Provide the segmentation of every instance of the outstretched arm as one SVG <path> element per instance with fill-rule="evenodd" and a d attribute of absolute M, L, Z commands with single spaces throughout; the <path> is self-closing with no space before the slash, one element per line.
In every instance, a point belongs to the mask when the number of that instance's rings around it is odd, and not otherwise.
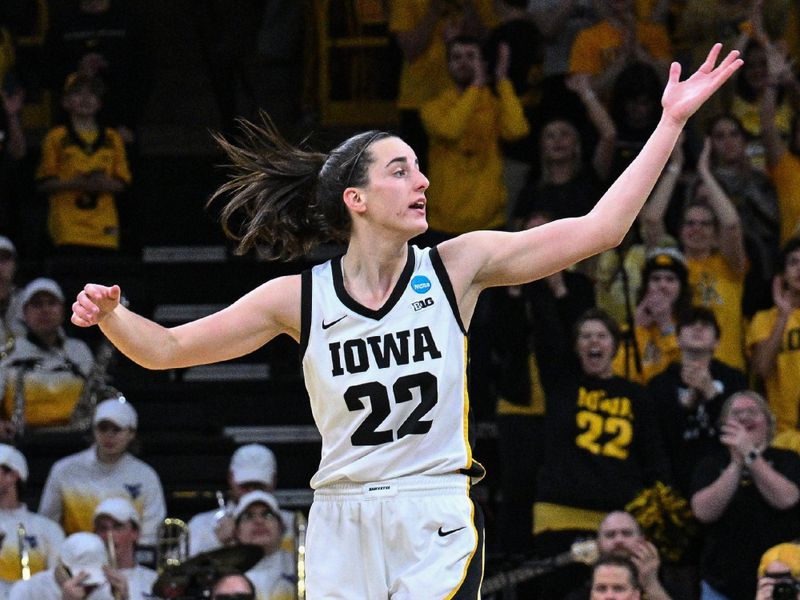
<path fill-rule="evenodd" d="M 105 335 L 122 353 L 141 366 L 152 369 L 179 368 L 228 360 L 253 351 L 281 333 L 286 333 L 299 341 L 300 329 L 300 275 L 276 278 L 258 287 L 227 308 L 201 319 L 172 328 L 166 328 L 129 310 L 120 304 L 120 287 L 87 284 L 79 294 L 73 306 L 72 324 L 85 327 L 98 324 Z"/>
<path fill-rule="evenodd" d="M 483 231 L 465 234 L 441 244 L 439 249 L 452 280 L 464 318 L 468 321 L 480 290 L 493 286 L 523 284 L 553 273 L 620 243 L 654 186 L 687 120 L 742 64 L 736 51 L 732 52 L 715 68 L 722 45 L 716 44 L 701 67 L 687 81 L 679 81 L 681 69 L 679 63 L 673 63 L 662 99 L 663 112 L 659 124 L 637 157 L 610 187 L 590 213 L 582 217 L 558 220 L 532 229 L 513 233 Z"/>

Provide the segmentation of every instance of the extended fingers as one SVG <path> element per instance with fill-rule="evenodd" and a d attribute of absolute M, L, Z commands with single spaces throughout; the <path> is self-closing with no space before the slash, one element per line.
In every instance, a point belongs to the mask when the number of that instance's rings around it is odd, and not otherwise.
<path fill-rule="evenodd" d="M 742 66 L 745 62 L 739 57 L 741 53 L 737 50 L 732 50 L 725 58 L 716 70 L 718 77 L 726 79 Z"/>
<path fill-rule="evenodd" d="M 716 63 L 718 57 L 721 51 L 722 47 L 722 43 L 715 43 L 712 47 L 707 56 L 705 60 L 702 64 L 698 70 L 705 73 L 709 73 L 714 70 Z"/>
<path fill-rule="evenodd" d="M 680 81 L 680 77 L 682 69 L 680 63 L 676 62 L 671 63 L 668 80 L 670 84 L 676 84 Z"/>

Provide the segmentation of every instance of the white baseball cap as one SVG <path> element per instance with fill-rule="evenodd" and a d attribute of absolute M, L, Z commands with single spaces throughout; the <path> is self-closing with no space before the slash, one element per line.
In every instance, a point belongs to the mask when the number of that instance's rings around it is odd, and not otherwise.
<path fill-rule="evenodd" d="M 26 481 L 29 473 L 27 462 L 23 454 L 18 450 L 12 446 L 5 444 L 0 444 L 0 465 L 3 465 L 17 472 L 21 481 Z"/>
<path fill-rule="evenodd" d="M 108 565 L 108 558 L 104 542 L 100 537 L 92 533 L 84 532 L 78 532 L 67 537 L 61 547 L 60 560 L 69 570 L 73 577 L 82 572 L 88 573 L 88 577 L 84 580 L 83 585 L 100 585 L 106 582 L 106 578 L 101 567 Z"/>
<path fill-rule="evenodd" d="M 234 510 L 234 519 L 238 519 L 242 513 L 244 513 L 249 506 L 256 503 L 264 503 L 272 513 L 283 523 L 283 519 L 278 502 L 274 495 L 264 491 L 258 490 L 249 492 L 241 497 Z"/>
<path fill-rule="evenodd" d="M 26 285 L 21 294 L 21 300 L 23 307 L 32 299 L 35 294 L 45 292 L 50 294 L 57 298 L 60 302 L 64 302 L 64 295 L 62 290 L 58 283 L 52 279 L 41 277 L 33 280 Z"/>
<path fill-rule="evenodd" d="M 230 468 L 234 483 L 239 484 L 251 482 L 258 482 L 273 486 L 277 469 L 275 456 L 271 450 L 260 444 L 247 444 L 237 449 L 231 457 Z"/>
<path fill-rule="evenodd" d="M 96 424 L 102 421 L 109 421 L 124 429 L 136 429 L 138 424 L 138 419 L 136 411 L 128 401 L 122 395 L 121 397 L 108 399 L 101 402 L 97 405 L 92 423 Z"/>
<path fill-rule="evenodd" d="M 130 521 L 138 527 L 141 525 L 141 519 L 139 513 L 130 501 L 121 497 L 112 497 L 104 500 L 95 508 L 93 518 L 96 519 L 100 516 L 108 516 L 120 523 L 126 523 Z"/>
<path fill-rule="evenodd" d="M 9 252 L 13 255 L 16 256 L 17 253 L 15 245 L 13 243 L 8 237 L 0 235 L 0 251 L 5 251 Z"/>

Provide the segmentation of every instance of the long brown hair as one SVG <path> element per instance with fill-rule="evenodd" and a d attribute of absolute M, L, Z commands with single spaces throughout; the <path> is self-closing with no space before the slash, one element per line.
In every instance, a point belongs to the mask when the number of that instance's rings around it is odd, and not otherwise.
<path fill-rule="evenodd" d="M 348 138 L 328 154 L 292 145 L 283 137 L 267 114 L 261 112 L 261 125 L 242 119 L 238 120 L 240 134 L 232 143 L 219 134 L 213 136 L 228 156 L 233 177 L 217 189 L 208 201 L 208 205 L 222 198 L 227 199 L 221 210 L 220 219 L 225 234 L 238 242 L 235 252 L 241 255 L 257 246 L 264 257 L 276 260 L 292 260 L 304 256 L 322 242 L 348 242 L 351 230 L 351 219 L 343 201 L 343 193 L 346 188 L 362 186 L 367 183 L 367 172 L 373 158 L 368 148 L 373 142 L 393 135 L 383 131 L 368 131 Z"/>

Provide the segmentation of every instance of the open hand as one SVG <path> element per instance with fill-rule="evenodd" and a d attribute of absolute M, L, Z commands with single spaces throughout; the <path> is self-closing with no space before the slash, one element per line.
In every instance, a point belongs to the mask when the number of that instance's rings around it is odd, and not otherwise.
<path fill-rule="evenodd" d="M 720 64 L 714 67 L 723 45 L 718 43 L 713 46 L 706 59 L 697 71 L 684 81 L 680 82 L 681 68 L 679 63 L 673 62 L 670 69 L 669 78 L 662 97 L 662 104 L 665 116 L 669 117 L 682 126 L 712 94 L 724 84 L 743 63 L 739 56 L 739 52 L 735 50 L 730 52 Z"/>
<path fill-rule="evenodd" d="M 71 319 L 72 323 L 83 328 L 98 324 L 120 304 L 121 292 L 119 286 L 115 285 L 111 287 L 90 283 L 80 292 L 72 306 L 73 313 Z"/>

